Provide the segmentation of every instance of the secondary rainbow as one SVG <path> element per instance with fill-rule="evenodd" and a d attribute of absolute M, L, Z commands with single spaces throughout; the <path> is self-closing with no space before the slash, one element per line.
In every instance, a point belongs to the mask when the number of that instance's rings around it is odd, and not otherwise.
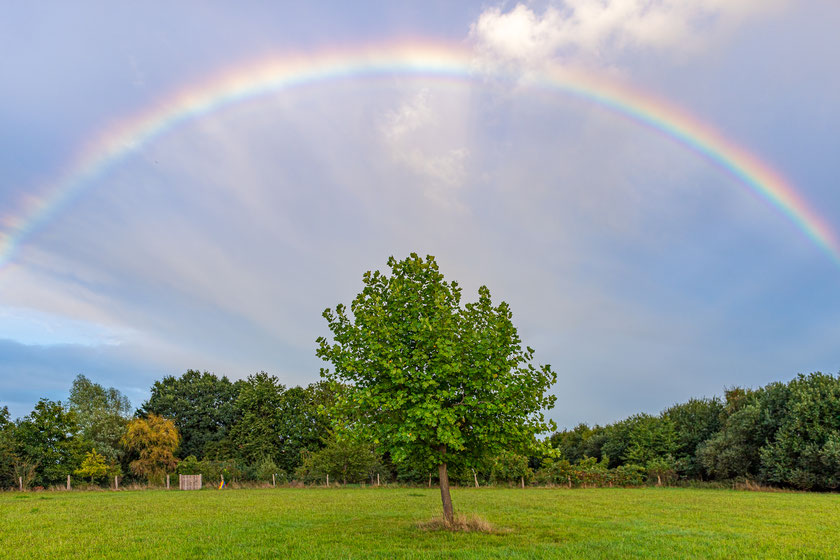
<path fill-rule="evenodd" d="M 329 50 L 315 54 L 268 57 L 220 74 L 201 84 L 188 86 L 150 107 L 105 129 L 74 158 L 56 181 L 38 196 L 30 196 L 14 216 L 5 218 L 0 235 L 0 270 L 9 265 L 20 246 L 30 235 L 48 222 L 107 171 L 155 139 L 178 125 L 232 104 L 302 85 L 341 79 L 363 79 L 381 76 L 401 75 L 460 81 L 479 81 L 488 75 L 476 68 L 474 53 L 462 45 L 419 43 L 401 43 L 346 50 Z M 560 68 L 551 68 L 536 74 L 528 81 L 530 87 L 542 87 L 583 98 L 658 131 L 711 161 L 782 213 L 836 263 L 840 265 L 840 245 L 834 232 L 807 204 L 790 183 L 770 166 L 711 127 L 667 101 L 628 86 L 590 73 Z"/>

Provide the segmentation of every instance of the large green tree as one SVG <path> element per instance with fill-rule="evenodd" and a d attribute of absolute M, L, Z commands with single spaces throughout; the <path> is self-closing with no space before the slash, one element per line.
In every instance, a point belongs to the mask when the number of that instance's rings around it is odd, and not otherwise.
<path fill-rule="evenodd" d="M 629 426 L 627 447 L 621 458 L 625 464 L 633 464 L 641 466 L 645 466 L 651 461 L 659 458 L 663 459 L 674 454 L 676 447 L 676 436 L 673 424 L 669 418 L 660 416 L 656 417 L 646 414 L 637 414 L 626 420 Z"/>
<path fill-rule="evenodd" d="M 220 378 L 211 373 L 189 370 L 180 377 L 168 376 L 160 381 L 156 381 L 151 389 L 151 396 L 138 412 L 140 416 L 156 414 L 173 420 L 182 438 L 178 454 L 182 458 L 192 455 L 200 459 L 208 454 L 218 458 L 226 458 L 225 443 L 229 431 L 239 418 L 239 412 L 236 402 L 244 381 L 231 382 L 225 377 Z"/>
<path fill-rule="evenodd" d="M 549 437 L 549 442 L 552 447 L 560 451 L 562 457 L 566 459 L 571 463 L 576 463 L 587 457 L 601 458 L 601 449 L 602 437 L 604 429 L 597 425 L 592 429 L 586 423 L 581 423 L 571 430 L 565 430 L 556 432 Z"/>
<path fill-rule="evenodd" d="M 706 441 L 715 435 L 722 427 L 723 402 L 716 398 L 710 399 L 690 399 L 687 403 L 676 404 L 665 411 L 662 415 L 670 420 L 674 427 L 676 438 L 676 446 L 674 455 L 679 471 L 690 478 L 696 478 L 701 477 L 703 469 L 697 458 L 697 449 Z"/>
<path fill-rule="evenodd" d="M 126 430 L 131 411 L 130 401 L 115 388 L 105 388 L 101 385 L 91 381 L 83 375 L 78 375 L 71 386 L 68 407 L 74 413 L 82 435 L 108 463 L 114 464 L 120 461 L 123 455 L 123 451 L 119 443 Z"/>
<path fill-rule="evenodd" d="M 236 402 L 239 418 L 237 422 L 230 430 L 230 439 L 237 456 L 252 465 L 266 458 L 270 458 L 277 463 L 281 463 L 283 438 L 283 411 L 285 387 L 276 377 L 262 372 L 250 376 L 242 387 Z"/>
<path fill-rule="evenodd" d="M 41 399 L 35 406 L 32 412 L 18 423 L 15 432 L 15 438 L 18 459 L 29 464 L 36 465 L 35 484 L 45 486 L 62 483 L 66 476 L 78 468 L 89 446 L 80 436 L 80 431 L 74 412 L 65 408 L 61 402 Z"/>
<path fill-rule="evenodd" d="M 302 463 L 302 450 L 315 451 L 325 446 L 323 442 L 329 435 L 329 425 L 327 416 L 320 408 L 322 401 L 326 406 L 332 400 L 325 383 L 316 383 L 305 388 L 299 387 L 291 387 L 283 393 L 279 402 L 277 413 L 279 440 L 281 445 L 277 457 L 277 465 L 288 474 L 293 474 Z"/>
<path fill-rule="evenodd" d="M 780 425 L 772 438 L 760 451 L 760 474 L 763 479 L 774 484 L 783 484 L 806 490 L 833 490 L 840 487 L 840 378 L 818 372 L 806 376 L 801 374 L 788 384 L 785 392 L 786 400 L 782 413 L 777 416 Z M 765 412 L 768 407 L 766 397 L 763 401 Z"/>
<path fill-rule="evenodd" d="M 553 423 L 546 421 L 541 411 L 554 405 L 555 397 L 545 394 L 557 377 L 548 365 L 533 366 L 534 349 L 523 347 L 507 303 L 492 304 L 489 290 L 482 285 L 476 302 L 461 306 L 461 290 L 456 282 L 446 282 L 433 256 L 411 255 L 404 260 L 388 259 L 391 275 L 367 271 L 363 276 L 364 288 L 348 309 L 341 304 L 324 312 L 333 340 L 319 337 L 317 355 L 334 366 L 321 371 L 323 378 L 350 386 L 332 409 L 338 427 L 362 432 L 397 462 L 409 458 L 421 465 L 437 466 L 445 522 L 454 522 L 447 467 L 453 457 L 466 464 L 506 451 L 527 451 L 537 444 L 535 435 L 553 428 Z"/>

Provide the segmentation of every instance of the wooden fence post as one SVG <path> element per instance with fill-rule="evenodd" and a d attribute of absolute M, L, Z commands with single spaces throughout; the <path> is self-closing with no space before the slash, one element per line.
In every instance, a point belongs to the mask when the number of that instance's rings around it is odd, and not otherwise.
<path fill-rule="evenodd" d="M 329 474 L 326 474 L 326 485 L 328 488 L 330 484 L 329 481 Z"/>
<path fill-rule="evenodd" d="M 428 487 L 431 488 L 431 484 L 432 474 L 430 473 L 429 472 Z"/>
<path fill-rule="evenodd" d="M 381 474 L 377 473 L 377 486 L 380 486 L 380 475 Z"/>
<path fill-rule="evenodd" d="M 68 473 L 67 478 L 66 488 L 68 491 L 71 490 L 71 477 Z"/>
<path fill-rule="evenodd" d="M 168 473 L 166 476 L 166 489 L 169 490 L 170 488 L 170 476 Z"/>
<path fill-rule="evenodd" d="M 115 475 L 114 479 L 115 489 L 115 490 L 119 490 L 119 487 L 118 476 Z"/>
<path fill-rule="evenodd" d="M 272 474 L 272 487 L 276 487 L 276 481 L 275 474 Z"/>
<path fill-rule="evenodd" d="M 22 477 L 19 477 L 19 481 L 20 491 L 23 492 L 23 486 Z"/>
<path fill-rule="evenodd" d="M 474 480 L 475 488 L 479 488 L 479 483 L 477 479 L 477 474 L 474 468 L 472 471 L 474 475 Z"/>
<path fill-rule="evenodd" d="M 524 489 L 525 487 L 524 476 L 522 476 L 521 479 L 521 488 Z"/>

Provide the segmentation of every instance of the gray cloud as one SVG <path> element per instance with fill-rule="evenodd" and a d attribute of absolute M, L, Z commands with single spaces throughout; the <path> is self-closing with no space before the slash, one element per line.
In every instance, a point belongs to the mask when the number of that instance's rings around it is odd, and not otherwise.
<path fill-rule="evenodd" d="M 26 311 L 6 319 L 3 335 L 16 339 L 0 347 L 0 400 L 28 409 L 38 396 L 61 396 L 77 372 L 120 388 L 139 399 L 154 379 L 192 367 L 240 377 L 264 368 L 290 384 L 313 382 L 321 363 L 314 357 L 314 338 L 326 332 L 321 310 L 352 298 L 361 288 L 361 273 L 412 251 L 436 255 L 446 276 L 462 283 L 468 301 L 482 283 L 511 304 L 523 339 L 559 372 L 558 407 L 551 415 L 562 424 L 611 420 L 642 410 L 654 413 L 677 400 L 716 392 L 733 383 L 756 384 L 788 378 L 801 369 L 837 369 L 835 272 L 801 235 L 729 177 L 677 144 L 590 103 L 522 85 L 507 90 L 480 82 L 457 85 L 429 79 L 394 76 L 376 81 L 336 80 L 241 103 L 180 126 L 118 165 L 23 247 L 16 265 L 0 276 L 0 309 Z M 495 12 L 499 26 L 514 10 L 529 11 L 537 44 L 545 34 L 551 59 L 597 44 L 602 68 L 620 51 L 648 84 L 727 126 L 733 136 L 766 143 L 767 152 L 796 160 L 802 137 L 789 134 L 791 122 L 809 131 L 808 111 L 830 124 L 838 113 L 821 92 L 822 104 L 787 113 L 799 89 L 788 88 L 782 101 L 758 95 L 778 80 L 769 65 L 745 84 L 731 78 L 754 66 L 754 48 L 771 48 L 776 36 L 761 27 L 734 44 L 724 62 L 694 65 L 682 71 L 637 54 L 668 51 L 630 26 L 597 31 L 577 13 L 579 42 L 557 42 L 545 27 L 548 11 L 518 8 Z M 834 201 L 830 171 L 806 185 Z M 35 314 L 54 330 L 39 343 L 30 321 Z M 159 88 L 154 65 L 140 58 L 148 90 Z M 658 2 L 652 10 L 689 10 L 688 5 Z M 809 145 L 830 152 L 831 143 L 808 138 Z M 804 64 L 797 69 L 803 84 L 814 77 Z M 796 44 L 796 31 L 784 29 L 784 44 Z M 709 4 L 727 15 L 733 8 Z"/>

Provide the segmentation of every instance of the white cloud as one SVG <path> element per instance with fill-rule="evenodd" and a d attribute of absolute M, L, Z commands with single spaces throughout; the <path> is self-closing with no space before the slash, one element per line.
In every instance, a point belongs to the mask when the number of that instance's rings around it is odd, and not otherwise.
<path fill-rule="evenodd" d="M 401 103 L 398 108 L 388 111 L 380 128 L 383 139 L 394 161 L 402 165 L 429 182 L 429 186 L 425 190 L 425 196 L 446 207 L 455 208 L 460 207 L 451 195 L 451 190 L 461 187 L 467 176 L 466 164 L 469 157 L 469 150 L 453 141 L 451 131 L 446 131 L 445 120 L 440 117 L 448 110 L 444 107 L 433 107 L 429 89 L 423 89 Z M 449 123 L 456 122 L 450 119 Z"/>
<path fill-rule="evenodd" d="M 540 14 L 524 4 L 518 4 L 508 12 L 494 6 L 485 10 L 472 25 L 470 35 L 481 53 L 491 60 L 501 60 L 522 64 L 539 64 L 554 58 L 610 61 L 624 49 L 656 49 L 679 53 L 696 51 L 715 41 L 749 18 L 780 11 L 789 0 L 625 0 L 567 0 L 549 6 Z"/>

